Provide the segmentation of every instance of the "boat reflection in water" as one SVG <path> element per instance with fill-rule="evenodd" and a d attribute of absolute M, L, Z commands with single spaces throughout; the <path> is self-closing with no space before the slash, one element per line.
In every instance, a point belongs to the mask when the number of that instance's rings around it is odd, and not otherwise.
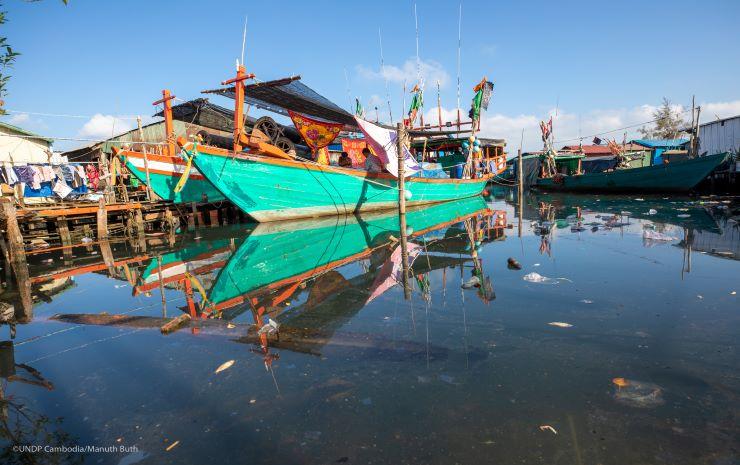
<path fill-rule="evenodd" d="M 482 243 L 502 239 L 506 223 L 505 212 L 490 210 L 481 197 L 410 209 L 406 212 L 408 268 L 404 274 L 398 214 L 391 212 L 261 224 L 240 229 L 242 238 L 220 237 L 198 241 L 150 260 L 141 273 L 133 294 L 149 293 L 164 286 L 177 286 L 184 291 L 187 305 L 182 309 L 190 314 L 190 332 L 230 336 L 236 342 L 253 344 L 268 368 L 277 355 L 270 353 L 271 347 L 318 355 L 323 346 L 329 344 L 349 349 L 369 350 L 384 356 L 422 354 L 445 357 L 444 348 L 433 350 L 413 342 L 392 341 L 362 333 L 336 332 L 358 311 L 396 285 L 417 289 L 425 299 L 431 299 L 429 273 L 451 267 L 471 267 L 470 286 L 485 303 L 495 298 L 491 281 L 485 274 L 477 252 Z M 75 323 L 159 328 L 167 319 L 148 316 L 73 314 L 55 315 L 56 320 Z M 251 313 L 251 321 L 243 321 L 239 316 Z"/>

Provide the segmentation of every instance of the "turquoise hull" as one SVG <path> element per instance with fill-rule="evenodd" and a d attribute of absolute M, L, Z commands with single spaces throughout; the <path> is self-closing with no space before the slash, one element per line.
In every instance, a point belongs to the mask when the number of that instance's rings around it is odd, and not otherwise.
<path fill-rule="evenodd" d="M 322 166 L 298 161 L 258 156 L 213 154 L 200 150 L 195 150 L 193 161 L 198 170 L 229 200 L 257 221 L 261 222 L 332 215 L 341 215 L 398 208 L 398 179 L 383 175 L 372 176 L 364 171 Z M 431 179 L 411 178 L 406 181 L 406 189 L 412 196 L 406 201 L 409 206 L 427 204 L 478 196 L 486 186 L 487 178 L 471 180 Z"/>
<path fill-rule="evenodd" d="M 558 182 L 553 178 L 537 179 L 536 188 L 555 191 L 623 193 L 628 192 L 653 192 L 657 193 L 680 192 L 687 192 L 691 190 L 728 159 L 728 154 L 718 154 L 665 164 L 618 170 L 602 173 L 594 173 L 562 177 Z"/>
<path fill-rule="evenodd" d="M 257 226 L 240 246 L 220 273 L 209 293 L 209 301 L 222 309 L 241 303 L 252 293 L 266 289 L 275 289 L 290 283 L 306 279 L 368 255 L 375 248 L 389 244 L 392 236 L 399 237 L 399 217 L 395 211 L 354 216 L 344 216 L 263 224 Z M 406 216 L 407 226 L 410 239 L 436 229 L 447 227 L 477 213 L 487 211 L 486 205 L 480 196 L 431 206 L 409 209 Z"/>
<path fill-rule="evenodd" d="M 121 157 L 130 173 L 134 175 L 143 184 L 148 184 L 152 191 L 159 197 L 164 200 L 176 203 L 192 203 L 218 202 L 226 200 L 223 194 L 199 174 L 191 172 L 188 180 L 180 192 L 175 192 L 175 187 L 181 178 L 181 174 L 176 171 L 184 169 L 184 163 L 178 158 L 176 163 L 153 160 L 148 163 L 157 167 L 161 170 L 150 169 L 149 183 L 147 183 L 146 171 L 141 166 L 141 157 L 134 158 L 133 152 L 128 157 Z M 165 157 L 153 155 L 152 158 L 164 159 Z"/>

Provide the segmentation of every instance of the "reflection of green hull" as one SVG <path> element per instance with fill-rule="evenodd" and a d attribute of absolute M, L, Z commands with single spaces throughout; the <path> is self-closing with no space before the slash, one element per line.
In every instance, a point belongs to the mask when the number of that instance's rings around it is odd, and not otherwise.
<path fill-rule="evenodd" d="M 619 214 L 623 212 L 629 212 L 629 217 L 660 223 L 665 223 L 685 226 L 707 231 L 717 231 L 718 227 L 715 221 L 704 208 L 691 208 L 687 211 L 677 209 L 683 205 L 676 203 L 676 199 L 665 200 L 661 198 L 651 198 L 646 196 L 644 201 L 637 201 L 621 196 L 613 196 L 605 195 L 597 197 L 593 196 L 563 193 L 535 193 L 530 198 L 537 203 L 543 202 L 565 210 L 556 214 L 556 219 L 564 219 L 571 214 L 575 214 L 577 207 L 599 213 Z M 540 218 L 533 210 L 530 220 Z M 678 217 L 679 214 L 689 214 L 687 218 Z M 651 209 L 655 210 L 655 214 L 648 213 Z"/>
<path fill-rule="evenodd" d="M 388 243 L 391 235 L 398 237 L 399 219 L 397 214 L 388 212 L 357 216 L 342 216 L 320 219 L 260 224 L 244 241 L 220 274 L 217 281 L 211 288 L 209 299 L 214 304 L 224 304 L 259 289 L 305 278 L 355 260 L 363 256 L 375 247 Z M 486 209 L 486 204 L 479 196 L 454 202 L 448 202 L 422 208 L 409 209 L 406 216 L 408 232 L 414 234 L 445 225 Z"/>
<path fill-rule="evenodd" d="M 688 192 L 696 186 L 721 164 L 727 160 L 728 154 L 719 154 L 709 156 L 638 168 L 618 170 L 602 173 L 594 173 L 562 177 L 557 179 L 553 178 L 537 179 L 536 187 L 541 189 L 563 191 L 604 192 Z"/>
<path fill-rule="evenodd" d="M 394 209 L 398 203 L 397 179 L 381 176 L 366 178 L 367 173 L 361 170 L 351 170 L 320 166 L 296 161 L 253 156 L 226 156 L 207 153 L 205 148 L 194 154 L 194 163 L 200 172 L 210 181 L 233 203 L 256 220 L 260 222 Z M 470 180 L 409 178 L 404 187 L 412 195 L 407 202 L 409 206 L 442 202 L 476 196 L 484 189 L 487 179 Z"/>
<path fill-rule="evenodd" d="M 152 258 L 146 267 L 141 273 L 140 281 L 136 287 L 135 293 L 149 292 L 158 287 L 159 283 L 160 273 L 164 284 L 172 284 L 184 279 L 186 272 L 200 279 L 207 275 L 211 275 L 223 268 L 234 251 L 234 246 L 231 238 L 237 235 L 248 234 L 249 230 L 242 227 L 231 227 L 212 230 L 213 234 L 208 230 L 200 230 L 201 240 L 190 242 L 171 252 L 162 254 L 158 259 Z"/>

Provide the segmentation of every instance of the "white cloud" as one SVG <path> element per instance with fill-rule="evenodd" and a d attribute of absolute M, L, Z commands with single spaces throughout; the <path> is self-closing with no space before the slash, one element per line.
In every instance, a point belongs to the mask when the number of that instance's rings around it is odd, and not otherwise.
<path fill-rule="evenodd" d="M 27 123 L 30 121 L 30 117 L 28 114 L 24 113 L 16 113 L 9 119 L 9 123 L 14 125 L 18 125 L 22 124 Z"/>
<path fill-rule="evenodd" d="M 700 116 L 701 122 L 708 122 L 718 118 L 720 119 L 740 115 L 740 100 L 734 100 L 736 101 L 726 102 L 706 103 L 701 105 L 701 114 Z"/>
<path fill-rule="evenodd" d="M 440 82 L 440 87 L 444 88 L 450 81 L 450 76 L 441 64 L 433 60 L 421 60 L 417 70 L 417 62 L 415 58 L 410 58 L 404 62 L 402 66 L 389 65 L 385 65 L 383 69 L 373 69 L 360 64 L 356 66 L 357 73 L 362 77 L 369 80 L 387 80 L 393 83 L 402 83 L 406 81 L 410 89 L 416 81 L 420 71 L 421 76 L 427 87 L 436 85 L 437 80 Z"/>
<path fill-rule="evenodd" d="M 525 151 L 540 150 L 542 146 L 539 125 L 540 120 L 545 120 L 552 116 L 557 149 L 565 145 L 578 145 L 580 136 L 585 144 L 591 144 L 594 136 L 598 134 L 601 139 L 612 138 L 621 143 L 625 133 L 628 141 L 640 137 L 639 130 L 641 124 L 652 120 L 656 106 L 646 104 L 626 109 L 597 109 L 581 114 L 568 112 L 567 109 L 559 109 L 556 117 L 554 108 L 542 115 L 530 115 L 526 114 L 510 115 L 500 113 L 484 112 L 481 122 L 481 133 L 482 137 L 502 138 L 507 141 L 507 152 L 512 156 L 518 149 L 524 128 L 524 140 L 523 147 Z M 711 121 L 718 116 L 722 118 L 740 114 L 740 100 L 736 101 L 707 103 L 702 104 L 702 122 Z M 442 122 L 457 121 L 457 110 L 442 108 Z M 437 107 L 426 110 L 424 117 L 426 123 L 436 124 L 438 120 Z M 679 105 L 673 105 L 674 111 L 682 111 L 685 119 L 690 121 L 690 110 Z M 461 120 L 468 121 L 468 107 L 461 109 Z"/>
<path fill-rule="evenodd" d="M 134 127 L 131 121 L 118 118 L 112 115 L 105 115 L 98 113 L 93 116 L 84 124 L 79 133 L 80 137 L 95 139 L 107 139 L 113 136 L 130 130 Z"/>

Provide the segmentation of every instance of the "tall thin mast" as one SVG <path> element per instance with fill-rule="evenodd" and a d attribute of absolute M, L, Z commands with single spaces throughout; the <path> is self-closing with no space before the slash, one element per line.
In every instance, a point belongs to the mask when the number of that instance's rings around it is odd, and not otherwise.
<path fill-rule="evenodd" d="M 421 74 L 421 67 L 419 49 L 419 31 L 417 11 L 417 6 L 414 2 L 414 15 L 415 19 L 416 39 L 416 50 L 417 72 L 417 82 L 419 90 L 422 96 L 419 109 L 420 119 L 420 123 L 422 127 L 424 126 L 423 109 L 423 84 Z"/>
<path fill-rule="evenodd" d="M 461 78 L 461 24 L 462 6 L 462 2 L 459 5 L 458 39 L 457 62 L 457 125 L 458 131 L 460 128 L 461 119 L 460 106 L 460 102 L 461 88 L 460 84 Z"/>
<path fill-rule="evenodd" d="M 163 113 L 165 121 L 165 135 L 166 137 L 168 156 L 175 156 L 175 142 L 173 124 L 172 104 L 170 103 L 176 96 L 171 95 L 169 90 L 166 89 L 162 91 L 162 99 L 152 103 L 154 105 L 163 104 Z"/>
<path fill-rule="evenodd" d="M 387 76 L 385 72 L 383 51 L 381 30 L 380 27 L 378 31 L 379 33 L 379 45 L 380 49 L 381 71 L 385 80 L 386 95 L 387 101 L 387 105 L 389 113 L 390 123 L 393 124 L 392 109 L 390 100 L 389 85 L 389 81 Z"/>

